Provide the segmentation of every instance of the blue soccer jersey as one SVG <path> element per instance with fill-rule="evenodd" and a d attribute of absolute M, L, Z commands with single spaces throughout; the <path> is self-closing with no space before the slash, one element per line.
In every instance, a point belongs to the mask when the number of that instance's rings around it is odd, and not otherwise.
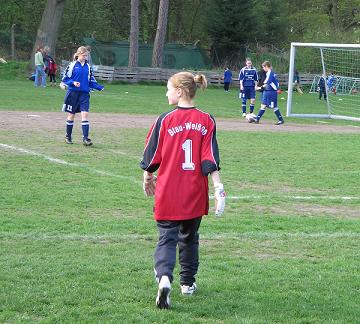
<path fill-rule="evenodd" d="M 69 90 L 79 92 L 90 92 L 90 89 L 95 89 L 101 91 L 104 87 L 96 82 L 92 69 L 87 61 L 83 64 L 76 60 L 68 65 L 64 73 L 64 78 L 63 76 L 62 82 L 66 84 Z M 81 86 L 76 87 L 73 82 L 79 82 Z"/>
<path fill-rule="evenodd" d="M 277 91 L 279 88 L 279 82 L 278 82 L 276 74 L 271 70 L 269 70 L 266 74 L 266 78 L 264 81 L 264 90 L 267 91 Z"/>
<path fill-rule="evenodd" d="M 327 84 L 328 88 L 330 89 L 334 86 L 335 82 L 335 76 L 332 74 L 331 74 L 328 79 Z"/>
<path fill-rule="evenodd" d="M 239 76 L 239 80 L 242 81 L 243 87 L 254 87 L 256 82 L 258 81 L 258 77 L 256 69 L 252 67 L 248 68 L 247 67 L 243 67 L 240 71 Z"/>

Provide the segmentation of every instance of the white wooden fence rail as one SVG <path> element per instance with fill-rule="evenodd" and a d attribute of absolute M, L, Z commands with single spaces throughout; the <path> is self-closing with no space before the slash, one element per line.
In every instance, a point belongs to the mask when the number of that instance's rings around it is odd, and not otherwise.
<path fill-rule="evenodd" d="M 118 67 L 98 65 L 93 65 L 94 75 L 96 79 L 110 82 L 115 81 L 125 81 L 135 83 L 143 81 L 151 81 L 166 82 L 170 76 L 182 70 L 165 69 L 157 68 L 139 67 L 131 69 L 127 67 Z M 223 86 L 223 72 L 205 71 L 198 71 L 188 70 L 193 73 L 201 73 L 205 75 L 209 84 L 220 86 Z M 300 76 L 302 85 L 311 85 L 315 75 L 313 74 L 304 74 Z M 288 76 L 287 74 L 278 74 L 278 78 L 281 86 L 283 89 L 287 88 Z M 231 86 L 235 88 L 239 86 L 238 72 L 233 71 L 233 80 Z M 62 75 L 68 63 L 67 61 L 63 61 L 60 69 Z"/>

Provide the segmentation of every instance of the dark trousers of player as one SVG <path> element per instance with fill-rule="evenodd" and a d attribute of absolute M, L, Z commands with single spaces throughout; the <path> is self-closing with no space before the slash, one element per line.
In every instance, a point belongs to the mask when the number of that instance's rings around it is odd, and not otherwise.
<path fill-rule="evenodd" d="M 228 82 L 224 82 L 224 90 L 227 91 L 229 90 L 230 83 Z"/>
<path fill-rule="evenodd" d="M 323 98 L 321 97 L 324 96 L 324 100 L 326 100 L 327 96 L 326 95 L 326 89 L 324 88 L 320 88 L 319 93 L 319 99 Z"/>
<path fill-rule="evenodd" d="M 163 275 L 167 275 L 172 283 L 173 279 L 173 272 L 176 262 L 176 248 L 179 247 L 180 279 L 180 284 L 191 286 L 195 281 L 195 276 L 198 270 L 199 262 L 199 236 L 198 231 L 202 217 L 181 221 L 157 221 L 157 226 L 159 230 L 159 238 L 154 255 L 156 276 L 160 280 Z"/>

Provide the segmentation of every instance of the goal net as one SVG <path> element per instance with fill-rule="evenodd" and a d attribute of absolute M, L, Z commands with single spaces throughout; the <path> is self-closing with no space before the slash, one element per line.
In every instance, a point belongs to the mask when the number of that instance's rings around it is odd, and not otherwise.
<path fill-rule="evenodd" d="M 340 119 L 360 121 L 360 44 L 337 44 L 315 43 L 291 43 L 288 88 L 287 116 L 292 117 L 307 117 Z M 296 71 L 300 79 L 300 86 L 303 91 L 295 92 L 299 88 L 298 84 L 294 83 Z"/>

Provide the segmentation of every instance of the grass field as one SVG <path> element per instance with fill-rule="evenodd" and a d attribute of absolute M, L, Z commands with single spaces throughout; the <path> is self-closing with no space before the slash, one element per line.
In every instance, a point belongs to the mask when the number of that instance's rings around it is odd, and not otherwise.
<path fill-rule="evenodd" d="M 48 120 L 49 128 L 42 128 L 7 122 L 0 111 L 0 286 L 0 322 L 9 323 L 31 322 L 140 323 L 358 323 L 360 315 L 360 209 L 359 134 L 279 132 L 263 132 L 258 124 L 259 132 L 240 132 L 219 130 L 218 135 L 222 164 L 221 173 L 228 197 L 225 215 L 217 220 L 213 215 L 213 208 L 201 225 L 200 270 L 198 276 L 198 292 L 191 298 L 182 298 L 178 285 L 178 267 L 176 271 L 172 295 L 173 308 L 168 312 L 155 309 L 156 286 L 154 282 L 152 254 L 157 240 L 157 231 L 152 216 L 152 200 L 143 196 L 140 182 L 142 173 L 138 166 L 147 130 L 124 124 L 90 128 L 95 145 L 87 149 L 78 143 L 67 147 L 63 142 L 65 125 Z M 144 85 L 109 85 L 104 93 L 94 93 L 91 118 L 96 119 L 95 112 L 109 113 L 109 123 L 114 113 L 155 114 L 168 110 L 164 87 Z M 36 112 L 42 118 L 44 112 L 59 112 L 65 94 L 57 88 L 34 89 L 30 81 L 0 81 L 0 110 L 15 110 Z M 226 94 L 218 89 L 210 89 L 204 93 L 199 93 L 198 103 L 218 118 L 238 118 L 239 101 L 234 91 Z M 312 96 L 306 95 L 301 98 L 305 110 L 313 106 Z M 328 121 L 337 125 L 360 125 L 355 123 Z M 75 125 L 75 136 L 80 137 L 79 124 Z M 299 120 L 298 122 L 316 124 L 316 120 Z M 276 120 L 268 111 L 264 117 Z"/>

